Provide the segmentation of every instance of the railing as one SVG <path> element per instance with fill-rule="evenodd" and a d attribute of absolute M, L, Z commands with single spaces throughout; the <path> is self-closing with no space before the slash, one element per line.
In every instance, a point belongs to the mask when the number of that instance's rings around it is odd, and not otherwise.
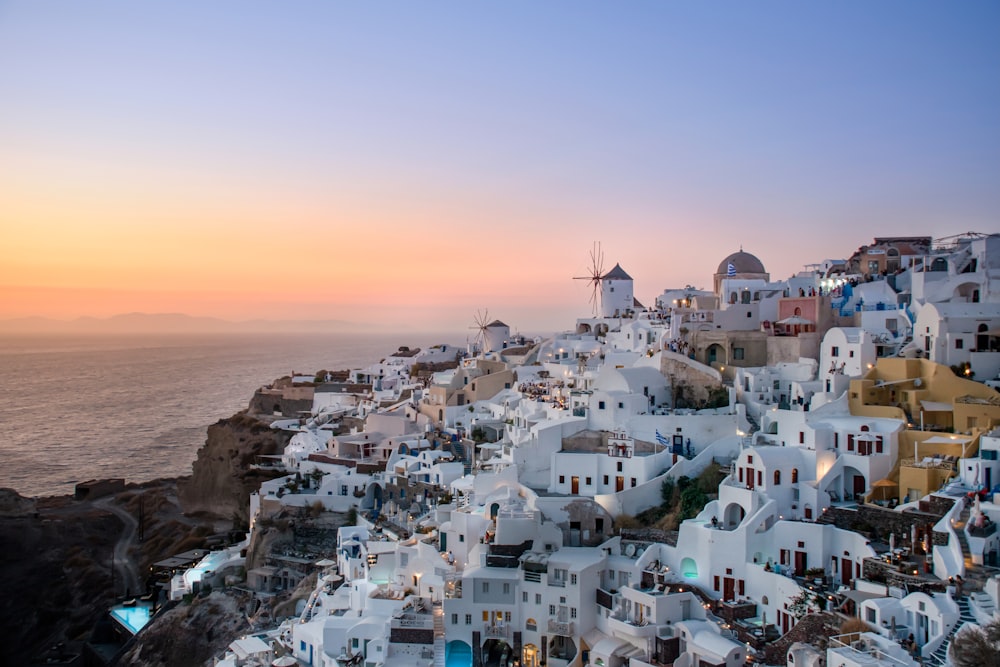
<path fill-rule="evenodd" d="M 552 577 L 548 579 L 548 586 L 562 587 L 562 588 L 566 587 L 566 580 L 558 578 Z"/>
<path fill-rule="evenodd" d="M 566 622 L 562 622 L 551 619 L 548 622 L 548 631 L 557 635 L 570 636 L 574 636 L 574 624 L 572 621 Z"/>
<path fill-rule="evenodd" d="M 494 624 L 486 623 L 484 626 L 484 633 L 486 637 L 509 639 L 510 637 L 510 626 L 506 624 Z"/>

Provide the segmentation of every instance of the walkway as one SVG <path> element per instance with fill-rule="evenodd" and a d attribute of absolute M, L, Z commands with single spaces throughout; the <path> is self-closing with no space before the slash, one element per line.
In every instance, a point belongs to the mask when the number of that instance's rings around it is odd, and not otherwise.
<path fill-rule="evenodd" d="M 138 522 L 128 511 L 114 504 L 115 496 L 110 496 L 93 501 L 94 506 L 107 511 L 115 515 L 123 522 L 125 530 L 114 547 L 114 563 L 117 571 L 115 588 L 113 592 L 117 597 L 119 589 L 124 596 L 137 596 L 144 593 L 137 566 L 129 554 L 136 541 Z"/>

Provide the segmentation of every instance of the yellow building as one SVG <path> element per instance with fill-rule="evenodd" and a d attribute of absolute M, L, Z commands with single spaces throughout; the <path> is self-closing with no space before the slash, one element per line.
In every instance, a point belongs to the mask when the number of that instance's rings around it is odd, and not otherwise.
<path fill-rule="evenodd" d="M 850 410 L 853 415 L 903 419 L 909 427 L 900 434 L 899 459 L 895 477 L 899 501 L 912 500 L 937 490 L 954 475 L 957 462 L 962 458 L 973 456 L 978 452 L 980 435 L 1000 423 L 1000 394 L 985 385 L 956 376 L 949 367 L 922 359 L 882 358 L 863 378 L 851 380 L 848 397 Z"/>

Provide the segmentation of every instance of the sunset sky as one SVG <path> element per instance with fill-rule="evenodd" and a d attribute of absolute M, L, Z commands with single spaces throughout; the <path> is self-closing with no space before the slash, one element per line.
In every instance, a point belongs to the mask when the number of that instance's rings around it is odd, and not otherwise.
<path fill-rule="evenodd" d="M 1000 231 L 1000 3 L 992 1 L 684 2 L 196 2 L 0 1 L 0 319 L 36 315 L 63 319 L 131 312 L 180 312 L 234 319 L 336 319 L 437 330 L 465 328 L 480 307 L 522 331 L 562 330 L 590 311 L 583 276 L 593 242 L 602 242 L 608 269 L 618 261 L 635 279 L 636 297 L 647 303 L 668 287 L 709 286 L 719 260 L 742 245 L 780 279 L 826 257 L 845 257 L 875 236 Z"/>

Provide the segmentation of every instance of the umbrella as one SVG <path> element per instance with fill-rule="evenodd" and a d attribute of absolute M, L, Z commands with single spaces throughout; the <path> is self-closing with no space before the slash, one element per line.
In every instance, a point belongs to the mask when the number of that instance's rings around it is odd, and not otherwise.
<path fill-rule="evenodd" d="M 794 315 L 777 321 L 777 324 L 788 325 L 807 325 L 815 323 L 812 321 L 797 315 Z"/>
<path fill-rule="evenodd" d="M 276 659 L 271 663 L 272 667 L 292 667 L 299 664 L 297 660 L 293 656 L 287 655 Z"/>

